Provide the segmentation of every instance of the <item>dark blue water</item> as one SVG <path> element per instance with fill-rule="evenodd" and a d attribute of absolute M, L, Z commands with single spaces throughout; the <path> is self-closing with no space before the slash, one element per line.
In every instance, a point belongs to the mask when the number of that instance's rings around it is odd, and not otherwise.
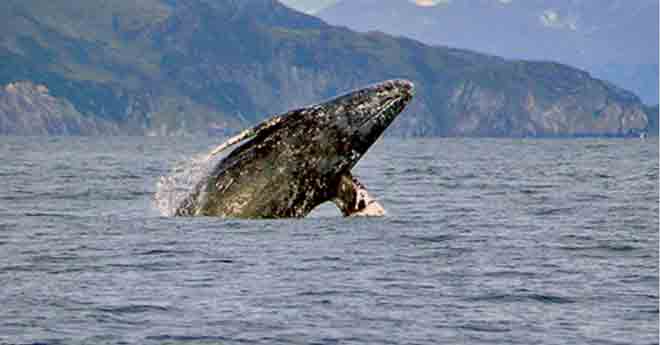
<path fill-rule="evenodd" d="M 658 344 L 658 140 L 386 140 L 377 144 L 357 169 L 357 173 L 390 214 L 380 219 L 344 219 L 329 205 L 305 220 L 247 221 L 208 219 L 175 219 L 161 216 L 154 206 L 157 179 L 168 173 L 175 162 L 208 149 L 219 141 L 183 138 L 0 138 L 0 343 L 89 344 Z"/>

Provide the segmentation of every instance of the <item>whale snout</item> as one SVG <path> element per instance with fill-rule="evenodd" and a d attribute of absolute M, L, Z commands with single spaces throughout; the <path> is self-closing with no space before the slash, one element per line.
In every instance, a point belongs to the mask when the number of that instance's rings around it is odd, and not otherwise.
<path fill-rule="evenodd" d="M 404 79 L 396 79 L 391 81 L 394 85 L 399 91 L 402 95 L 404 97 L 412 99 L 415 93 L 415 87 L 414 83 L 408 80 Z"/>
<path fill-rule="evenodd" d="M 408 80 L 404 79 L 393 79 L 372 86 L 371 89 L 373 93 L 371 97 L 386 99 L 396 98 L 400 98 L 407 101 L 411 100 L 415 94 L 415 87 L 414 83 Z"/>
<path fill-rule="evenodd" d="M 365 121 L 370 125 L 369 131 L 375 131 L 377 135 L 381 134 L 405 108 L 410 102 L 414 96 L 415 92 L 415 86 L 411 81 L 404 79 L 394 79 L 375 85 L 371 94 L 366 98 L 369 98 L 369 103 L 374 105 L 367 114 L 370 121 Z M 364 133 L 364 127 L 359 130 Z"/>
<path fill-rule="evenodd" d="M 347 136 L 351 138 L 351 148 L 356 154 L 351 156 L 353 161 L 351 167 L 371 147 L 413 99 L 415 92 L 415 86 L 411 81 L 403 79 L 393 79 L 376 84 L 349 95 L 344 104 L 349 106 L 342 107 L 348 120 L 345 129 Z"/>

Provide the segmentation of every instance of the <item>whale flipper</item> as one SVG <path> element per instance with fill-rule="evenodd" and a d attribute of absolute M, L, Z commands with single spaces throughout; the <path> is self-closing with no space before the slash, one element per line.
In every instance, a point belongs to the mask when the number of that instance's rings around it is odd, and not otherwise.
<path fill-rule="evenodd" d="M 386 211 L 378 201 L 369 194 L 365 186 L 349 173 L 341 176 L 337 190 L 337 196 L 332 200 L 340 210 L 345 217 L 354 216 L 365 216 L 376 217 L 385 216 Z"/>

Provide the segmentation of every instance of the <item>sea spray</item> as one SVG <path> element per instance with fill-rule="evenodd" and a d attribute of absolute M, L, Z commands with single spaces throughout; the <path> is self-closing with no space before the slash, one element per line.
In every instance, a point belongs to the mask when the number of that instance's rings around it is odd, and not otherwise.
<path fill-rule="evenodd" d="M 176 210 L 184 199 L 191 194 L 196 185 L 209 174 L 211 169 L 219 159 L 209 159 L 209 154 L 205 153 L 194 156 L 191 160 L 179 162 L 173 167 L 168 176 L 161 176 L 157 184 L 157 190 L 154 199 L 155 206 L 161 215 L 170 217 L 175 215 Z M 201 194 L 200 197 L 205 197 Z"/>
<path fill-rule="evenodd" d="M 177 163 L 168 176 L 161 176 L 157 184 L 157 189 L 154 199 L 154 203 L 157 210 L 164 216 L 170 217 L 175 215 L 177 210 L 185 198 L 194 192 L 194 189 L 202 179 L 207 177 L 214 166 L 232 152 L 229 148 L 239 146 L 247 140 L 254 137 L 255 133 L 278 123 L 281 119 L 277 117 L 253 129 L 246 130 L 232 137 L 208 153 L 204 154 L 198 154 L 189 160 Z M 197 197 L 197 201 L 201 203 L 207 195 L 202 190 Z"/>

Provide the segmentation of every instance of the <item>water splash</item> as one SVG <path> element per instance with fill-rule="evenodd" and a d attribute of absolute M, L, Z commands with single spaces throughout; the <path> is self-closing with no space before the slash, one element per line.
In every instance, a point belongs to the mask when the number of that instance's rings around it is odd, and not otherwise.
<path fill-rule="evenodd" d="M 250 129 L 242 132 L 226 141 L 208 153 L 199 154 L 186 161 L 179 162 L 173 167 L 168 176 L 161 176 L 158 181 L 154 202 L 155 208 L 159 211 L 161 215 L 169 217 L 175 216 L 176 211 L 186 197 L 192 193 L 196 185 L 204 178 L 208 176 L 215 165 L 230 154 L 233 150 L 228 149 L 240 146 L 255 135 L 255 130 Z M 280 118 L 265 122 L 265 128 L 274 125 Z M 206 193 L 200 193 L 197 197 L 201 200 L 206 197 Z M 264 129 L 257 126 L 257 131 Z"/>
<path fill-rule="evenodd" d="M 209 174 L 217 159 L 209 159 L 209 155 L 206 153 L 194 156 L 192 159 L 178 163 L 173 167 L 168 176 L 161 176 L 157 184 L 157 190 L 154 199 L 155 206 L 161 215 L 170 217 L 175 215 L 176 210 L 181 203 L 193 190 L 198 183 Z"/>

